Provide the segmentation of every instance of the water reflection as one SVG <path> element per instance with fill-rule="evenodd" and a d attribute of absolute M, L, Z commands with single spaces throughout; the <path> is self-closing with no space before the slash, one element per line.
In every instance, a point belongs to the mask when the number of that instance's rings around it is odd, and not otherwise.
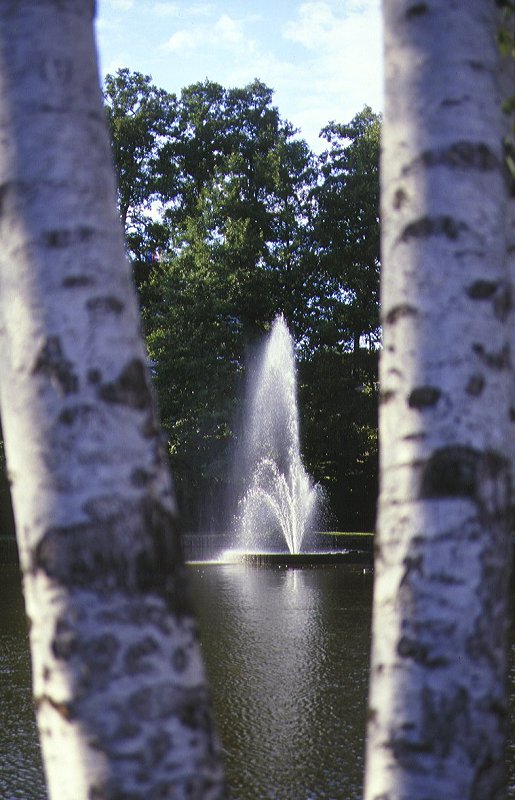
<path fill-rule="evenodd" d="M 197 567 L 192 575 L 207 663 L 221 735 L 226 754 L 226 766 L 233 797 L 237 800 L 299 800 L 351 798 L 361 797 L 370 621 L 371 576 L 339 567 L 300 570 L 262 569 L 232 565 L 213 567 Z"/>
<path fill-rule="evenodd" d="M 190 566 L 193 593 L 200 620 L 203 647 L 224 750 L 232 800 L 357 800 L 361 795 L 366 704 L 372 577 L 352 568 L 340 566 L 297 570 L 256 568 L 233 565 Z M 18 574 L 12 569 L 0 567 L 0 800 L 45 800 L 46 795 L 31 698 L 28 641 Z M 510 777 L 509 797 L 515 797 L 515 758 L 509 763 Z"/>
<path fill-rule="evenodd" d="M 18 573 L 14 568 L 0 567 L 0 752 L 1 756 L 0 777 L 0 799 L 5 800 L 44 800 L 46 793 L 32 700 L 30 663 L 27 626 Z"/>

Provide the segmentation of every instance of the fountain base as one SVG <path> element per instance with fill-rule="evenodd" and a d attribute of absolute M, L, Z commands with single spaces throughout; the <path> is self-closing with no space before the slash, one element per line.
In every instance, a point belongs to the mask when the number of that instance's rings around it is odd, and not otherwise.
<path fill-rule="evenodd" d="M 304 567 L 343 564 L 356 564 L 370 567 L 372 563 L 372 553 L 353 551 L 340 552 L 290 553 L 249 553 L 235 552 L 230 560 L 250 566 L 261 567 L 269 566 L 286 567 Z"/>

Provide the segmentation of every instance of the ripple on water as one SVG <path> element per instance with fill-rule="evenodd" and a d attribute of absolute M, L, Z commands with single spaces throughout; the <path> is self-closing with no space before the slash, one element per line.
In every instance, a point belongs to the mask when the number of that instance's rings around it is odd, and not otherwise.
<path fill-rule="evenodd" d="M 33 706 L 28 638 L 19 577 L 13 569 L 0 568 L 0 607 L 3 611 L 0 615 L 0 708 L 1 712 L 0 741 L 1 766 L 0 771 L 0 800 L 46 800 L 47 796 Z"/>

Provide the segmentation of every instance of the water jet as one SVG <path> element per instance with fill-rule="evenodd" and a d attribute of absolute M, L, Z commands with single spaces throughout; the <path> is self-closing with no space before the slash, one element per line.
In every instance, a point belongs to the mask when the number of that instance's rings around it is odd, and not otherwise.
<path fill-rule="evenodd" d="M 275 550 L 284 550 L 292 554 L 300 553 L 320 507 L 321 489 L 309 476 L 303 464 L 300 451 L 300 436 L 294 344 L 284 318 L 281 314 L 275 319 L 260 358 L 250 378 L 250 390 L 246 408 L 244 438 L 239 471 L 244 477 L 244 486 L 239 500 L 236 524 L 236 547 L 247 553 L 264 553 Z"/>

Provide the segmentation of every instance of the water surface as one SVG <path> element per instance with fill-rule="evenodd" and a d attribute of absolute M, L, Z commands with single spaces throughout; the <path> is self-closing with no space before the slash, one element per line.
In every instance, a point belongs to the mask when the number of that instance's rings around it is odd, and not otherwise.
<path fill-rule="evenodd" d="M 357 568 L 329 566 L 312 569 L 253 568 L 234 565 L 195 567 L 192 581 L 201 627 L 201 635 L 221 738 L 224 747 L 228 780 L 234 800 L 357 800 L 361 794 L 365 729 L 372 576 Z"/>
<path fill-rule="evenodd" d="M 372 576 L 359 568 L 341 565 L 304 569 L 260 568 L 229 565 L 191 565 L 189 569 L 200 623 L 202 646 L 212 692 L 232 800 L 360 800 L 362 785 L 372 584 Z M 46 796 L 31 695 L 28 641 L 18 571 L 0 566 L 0 800 L 45 800 Z M 515 757 L 508 761 L 510 773 L 510 797 L 515 798 Z M 515 661 L 512 657 L 512 709 L 514 704 Z M 512 735 L 510 754 L 515 756 L 515 741 Z"/>
<path fill-rule="evenodd" d="M 18 573 L 15 568 L 0 566 L 0 800 L 43 800 L 46 796 L 32 697 L 29 648 L 25 614 Z"/>

